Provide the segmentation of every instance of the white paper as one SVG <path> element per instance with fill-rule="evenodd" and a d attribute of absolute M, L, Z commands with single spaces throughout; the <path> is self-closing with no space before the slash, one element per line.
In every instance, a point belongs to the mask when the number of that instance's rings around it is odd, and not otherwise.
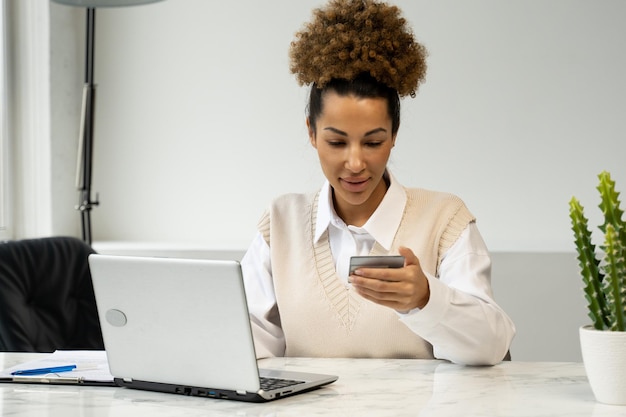
<path fill-rule="evenodd" d="M 42 359 L 26 362 L 6 369 L 0 372 L 0 379 L 7 380 L 13 380 L 17 382 L 63 382 L 70 383 L 74 380 L 77 382 L 113 382 L 113 377 L 110 373 L 107 359 L 106 352 L 102 350 L 59 350 Z M 23 375 L 17 376 L 11 375 L 12 371 L 64 366 L 66 365 L 76 365 L 75 369 L 71 371 L 57 373 L 36 375 Z"/>

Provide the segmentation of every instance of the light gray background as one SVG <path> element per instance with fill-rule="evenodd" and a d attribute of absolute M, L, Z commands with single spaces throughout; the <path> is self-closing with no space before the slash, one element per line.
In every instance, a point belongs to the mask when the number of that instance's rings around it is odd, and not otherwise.
<path fill-rule="evenodd" d="M 459 0 L 397 0 L 416 36 L 430 50 L 428 78 L 415 99 L 403 100 L 403 122 L 389 167 L 403 184 L 452 192 L 461 196 L 478 219 L 478 225 L 494 257 L 494 289 L 499 300 L 518 322 L 517 359 L 578 359 L 577 326 L 586 323 L 568 216 L 568 201 L 574 194 L 582 200 L 593 225 L 598 223 L 597 173 L 608 169 L 622 190 L 626 188 L 626 77 L 626 1 L 534 0 Z M 189 245 L 203 248 L 244 250 L 254 236 L 257 219 L 272 198 L 286 192 L 315 191 L 323 181 L 314 150 L 308 145 L 304 121 L 307 88 L 299 87 L 288 69 L 287 51 L 294 34 L 322 2 L 310 0 L 242 1 L 170 0 L 142 7 L 103 9 L 97 11 L 96 61 L 97 105 L 94 187 L 102 202 L 92 215 L 96 241 L 147 242 L 163 246 Z"/>

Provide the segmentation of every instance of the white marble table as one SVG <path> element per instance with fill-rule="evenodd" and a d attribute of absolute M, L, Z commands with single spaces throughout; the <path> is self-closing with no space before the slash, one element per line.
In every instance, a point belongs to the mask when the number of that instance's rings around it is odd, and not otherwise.
<path fill-rule="evenodd" d="M 61 416 L 66 417 L 135 416 L 313 416 L 317 415 L 360 416 L 553 416 L 584 417 L 626 416 L 626 407 L 604 405 L 596 402 L 589 385 L 582 364 L 553 362 L 506 362 L 493 367 L 465 367 L 439 361 L 365 359 L 322 359 L 278 358 L 261 361 L 261 366 L 339 374 L 339 381 L 319 390 L 262 404 L 254 404 L 140 391 L 119 388 L 0 384 L 0 416 Z M 0 353 L 0 368 L 4 369 L 17 363 L 40 358 L 40 354 Z"/>

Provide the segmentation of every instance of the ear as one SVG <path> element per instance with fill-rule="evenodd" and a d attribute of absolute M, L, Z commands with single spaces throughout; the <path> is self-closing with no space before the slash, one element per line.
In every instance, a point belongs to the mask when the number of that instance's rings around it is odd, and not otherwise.
<path fill-rule="evenodd" d="M 316 148 L 316 138 L 315 133 L 311 125 L 310 120 L 307 116 L 306 121 L 306 123 L 310 142 L 313 147 Z"/>
<path fill-rule="evenodd" d="M 396 146 L 395 145 L 397 134 L 393 136 L 392 139 L 392 147 Z"/>

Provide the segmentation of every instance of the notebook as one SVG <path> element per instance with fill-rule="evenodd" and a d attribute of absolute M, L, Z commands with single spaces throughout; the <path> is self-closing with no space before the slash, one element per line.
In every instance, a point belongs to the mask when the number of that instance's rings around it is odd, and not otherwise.
<path fill-rule="evenodd" d="M 116 386 L 113 376 L 110 374 L 105 351 L 97 350 L 58 350 L 46 355 L 34 354 L 39 358 L 15 365 L 0 372 L 0 382 L 35 384 L 62 385 Z M 32 355 L 26 352 L 26 356 Z"/>
<path fill-rule="evenodd" d="M 116 384 L 124 387 L 205 397 L 256 402 L 268 401 L 311 390 L 336 381 L 338 376 L 276 370 L 258 369 L 240 265 L 237 261 L 136 257 L 92 254 L 89 258 L 89 263 L 109 367 Z"/>

